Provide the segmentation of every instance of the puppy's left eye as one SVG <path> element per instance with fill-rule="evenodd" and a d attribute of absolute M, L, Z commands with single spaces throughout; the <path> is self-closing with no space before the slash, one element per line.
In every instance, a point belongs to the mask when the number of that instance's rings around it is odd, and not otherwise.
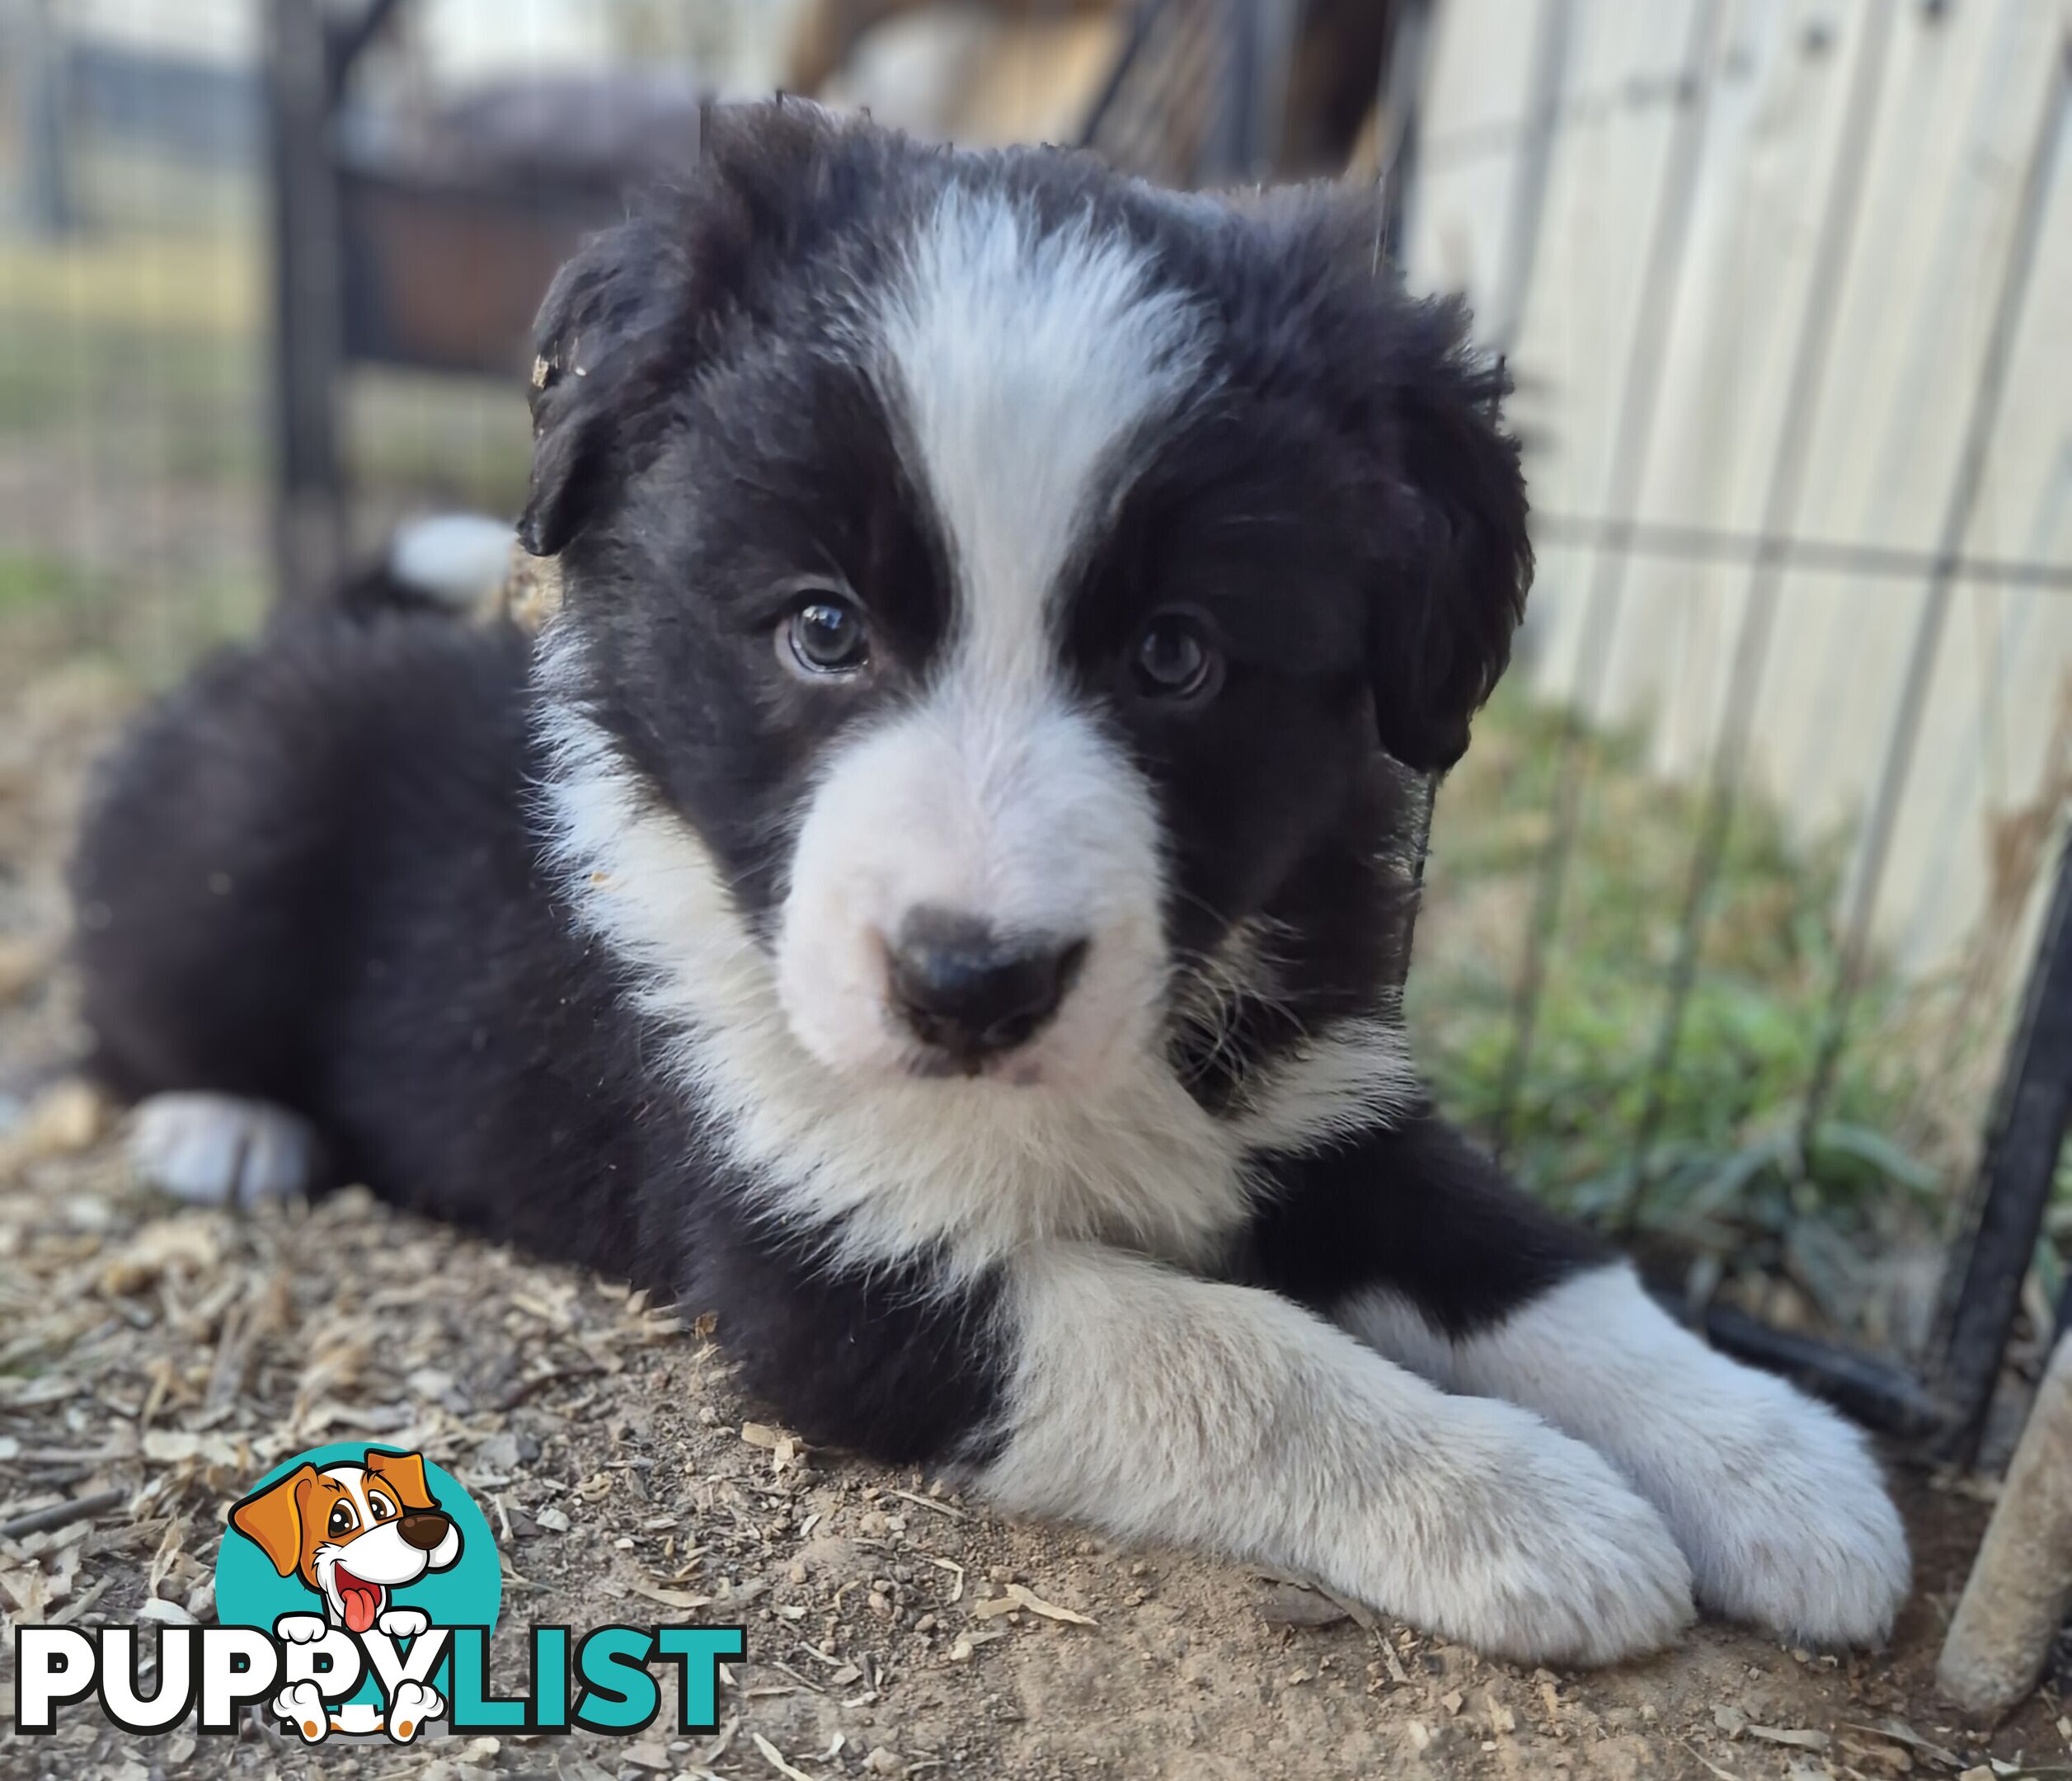
<path fill-rule="evenodd" d="M 815 590 L 796 607 L 778 632 L 779 656 L 796 672 L 814 678 L 845 678 L 860 672 L 869 660 L 869 629 L 861 609 L 849 599 L 831 590 Z"/>
<path fill-rule="evenodd" d="M 1154 617 L 1146 626 L 1135 644 L 1131 665 L 1137 686 L 1142 695 L 1165 701 L 1196 702 L 1211 695 L 1220 681 L 1222 661 L 1199 623 L 1184 614 L 1168 613 Z"/>
<path fill-rule="evenodd" d="M 394 1506 L 385 1498 L 378 1495 L 370 1495 L 369 1505 L 377 1522 L 384 1522 L 394 1517 L 397 1512 Z"/>

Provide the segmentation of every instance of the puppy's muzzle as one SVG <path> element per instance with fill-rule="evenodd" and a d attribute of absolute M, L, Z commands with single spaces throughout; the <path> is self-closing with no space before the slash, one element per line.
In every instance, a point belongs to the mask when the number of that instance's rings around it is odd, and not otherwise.
<path fill-rule="evenodd" d="M 999 936 L 983 920 L 949 911 L 922 907 L 909 915 L 887 949 L 890 1000 L 896 1014 L 918 1040 L 962 1068 L 974 1070 L 989 1058 L 1024 1046 L 1053 1018 L 1078 974 L 1088 948 L 1086 940 Z"/>
<path fill-rule="evenodd" d="M 450 1519 L 442 1512 L 433 1511 L 416 1511 L 406 1513 L 397 1524 L 401 1535 L 408 1545 L 421 1551 L 434 1551 L 445 1538 L 451 1526 Z"/>

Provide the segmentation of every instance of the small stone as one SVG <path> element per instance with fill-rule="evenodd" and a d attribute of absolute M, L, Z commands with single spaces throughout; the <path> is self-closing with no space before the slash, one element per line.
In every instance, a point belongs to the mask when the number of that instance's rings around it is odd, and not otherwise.
<path fill-rule="evenodd" d="M 515 1470 L 520 1463 L 519 1445 L 516 1436 L 505 1431 L 491 1436 L 479 1444 L 476 1450 L 477 1465 L 497 1474 L 507 1474 Z"/>
<path fill-rule="evenodd" d="M 1270 1624 L 1290 1626 L 1326 1627 L 1351 1618 L 1345 1609 L 1318 1592 L 1292 1585 L 1277 1584 L 1271 1587 L 1259 1602 L 1260 1616 Z"/>

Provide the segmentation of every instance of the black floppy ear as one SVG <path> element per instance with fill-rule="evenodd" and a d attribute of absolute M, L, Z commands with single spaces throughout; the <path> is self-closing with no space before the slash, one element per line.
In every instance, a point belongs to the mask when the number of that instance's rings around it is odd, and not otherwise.
<path fill-rule="evenodd" d="M 1478 355 L 1468 340 L 1468 311 L 1459 299 L 1412 299 L 1379 251 L 1372 190 L 1322 183 L 1230 195 L 1224 202 L 1264 248 L 1265 275 L 1241 282 L 1241 322 L 1266 342 L 1280 374 L 1329 414 L 1350 453 L 1344 473 L 1363 510 L 1360 571 L 1367 594 L 1365 660 L 1380 745 L 1414 771 L 1444 772 L 1465 751 L 1470 721 L 1506 668 L 1534 567 L 1518 445 L 1501 425 L 1498 406 L 1509 386 L 1501 368 Z"/>
<path fill-rule="evenodd" d="M 533 453 L 528 499 L 516 530 L 524 548 L 536 556 L 556 555 L 597 510 L 606 496 L 622 435 L 640 397 L 643 373 L 663 353 L 684 297 L 680 262 L 655 222 L 637 219 L 594 237 L 556 275 L 536 322 L 530 388 Z"/>
<path fill-rule="evenodd" d="M 1518 443 L 1501 428 L 1497 406 L 1508 386 L 1501 368 L 1478 360 L 1465 341 L 1466 310 L 1455 301 L 1403 306 L 1398 321 L 1406 330 L 1390 398 L 1402 497 L 1393 519 L 1384 588 L 1370 614 L 1368 667 L 1381 745 L 1391 755 L 1417 771 L 1443 772 L 1457 761 L 1468 745 L 1470 721 L 1505 670 L 1534 569 Z"/>
<path fill-rule="evenodd" d="M 806 251 L 814 230 L 839 209 L 872 139 L 865 128 L 807 102 L 778 101 L 709 106 L 702 115 L 698 154 L 677 185 L 656 193 L 632 219 L 590 240 L 554 279 L 535 324 L 531 394 L 534 451 L 529 497 L 517 532 L 533 555 L 555 555 L 606 507 L 680 391 L 731 317 L 754 311 L 758 269 L 782 266 Z"/>

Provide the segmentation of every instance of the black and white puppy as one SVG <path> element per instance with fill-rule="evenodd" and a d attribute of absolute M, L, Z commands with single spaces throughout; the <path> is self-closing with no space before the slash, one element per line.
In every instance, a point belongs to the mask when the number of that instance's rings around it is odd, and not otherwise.
<path fill-rule="evenodd" d="M 1375 263 L 1365 203 L 1326 188 L 1221 200 L 1159 193 L 1055 151 L 951 154 L 794 104 L 717 111 L 682 189 L 592 244 L 557 281 L 540 323 L 528 547 L 560 557 L 565 603 L 541 640 L 420 615 L 300 618 L 208 670 L 139 728 L 110 768 L 77 867 L 79 950 L 104 1077 L 144 1103 L 139 1140 L 157 1177 L 200 1196 L 304 1186 L 319 1154 L 394 1201 L 632 1277 L 717 1324 L 750 1385 L 814 1440 L 961 1472 L 1003 1506 L 1285 1566 L 1496 1654 L 1605 1661 L 1670 1640 L 1700 1602 L 1808 1641 L 1878 1639 L 1909 1585 L 1904 1533 L 1858 1434 L 1783 1384 L 1719 1358 L 1656 1308 L 1626 1266 L 1535 1207 L 1430 1110 L 1408 1059 L 1393 994 L 1406 941 L 1412 774 L 1451 764 L 1504 661 L 1530 570 L 1520 464 L 1455 304 L 1412 301 Z"/>

